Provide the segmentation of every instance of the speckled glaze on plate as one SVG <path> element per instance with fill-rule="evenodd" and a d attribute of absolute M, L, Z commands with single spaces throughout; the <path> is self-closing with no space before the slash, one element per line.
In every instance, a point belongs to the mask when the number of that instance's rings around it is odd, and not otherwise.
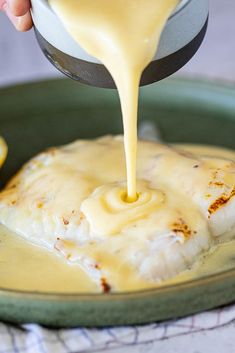
<path fill-rule="evenodd" d="M 14 291 L 0 288 L 0 319 L 12 322 L 35 322 L 55 327 L 92 326 L 139 324 L 179 317 L 228 303 L 235 299 L 235 268 L 228 271 L 174 285 L 143 291 L 121 294 L 66 294 L 26 292 Z M 67 143 L 78 138 L 91 138 L 109 133 L 115 134 L 123 132 L 119 102 L 116 91 L 100 89 L 84 86 L 72 81 L 63 79 L 33 83 L 0 89 L 0 132 L 6 139 L 9 145 L 9 157 L 0 175 L 1 187 L 25 161 L 46 147 Z M 141 89 L 139 121 L 146 119 L 156 123 L 164 140 L 168 142 L 184 142 L 214 144 L 235 149 L 235 89 L 226 85 L 183 79 L 168 79 L 161 83 Z"/>

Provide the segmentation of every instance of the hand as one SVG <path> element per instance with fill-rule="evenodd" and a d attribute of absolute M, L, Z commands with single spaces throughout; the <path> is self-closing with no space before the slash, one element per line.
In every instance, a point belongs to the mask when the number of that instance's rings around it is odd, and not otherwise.
<path fill-rule="evenodd" d="M 30 11 L 30 0 L 0 0 L 0 11 L 4 11 L 16 28 L 17 30 L 21 31 L 25 31 L 29 30 L 32 26 L 33 25 Z"/>

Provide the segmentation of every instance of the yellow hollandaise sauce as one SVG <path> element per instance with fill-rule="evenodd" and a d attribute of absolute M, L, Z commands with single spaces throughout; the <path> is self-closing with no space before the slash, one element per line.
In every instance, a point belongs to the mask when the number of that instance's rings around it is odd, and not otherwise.
<path fill-rule="evenodd" d="M 127 190 L 121 193 L 123 201 L 132 202 L 137 200 L 141 196 L 142 190 L 137 190 L 136 177 L 137 133 L 138 94 L 141 75 L 146 66 L 150 63 L 156 52 L 162 31 L 167 20 L 180 0 L 100 0 L 96 1 L 90 0 L 49 0 L 49 4 L 61 20 L 68 31 L 75 40 L 91 55 L 97 58 L 104 64 L 111 74 L 118 90 L 122 109 L 124 132 L 124 140 L 126 164 L 127 182 Z M 103 190 L 101 197 L 108 192 L 110 192 L 110 187 Z M 113 194 L 115 199 L 116 189 Z M 148 202 L 145 197 L 146 206 Z M 153 204 L 150 202 L 150 209 Z M 152 193 L 151 189 L 147 192 Z"/>
<path fill-rule="evenodd" d="M 219 214 L 226 207 L 222 202 L 219 209 L 218 200 L 214 201 L 211 194 L 223 193 L 227 186 L 221 180 L 228 183 L 235 170 L 235 152 L 223 148 L 194 145 L 181 145 L 169 146 L 140 141 L 140 151 L 137 167 L 138 175 L 153 181 L 158 177 L 159 190 L 154 187 L 149 201 L 153 206 L 153 217 L 145 218 L 145 209 L 140 197 L 138 207 L 123 202 L 123 210 L 118 204 L 114 212 L 106 212 L 102 217 L 106 219 L 105 223 L 100 224 L 98 218 L 89 222 L 89 214 L 86 209 L 87 203 L 93 202 L 89 209 L 94 208 L 96 213 L 102 212 L 96 202 L 96 191 L 87 199 L 81 191 L 89 193 L 97 186 L 99 196 L 99 189 L 108 186 L 99 186 L 100 180 L 110 182 L 117 176 L 119 181 L 125 177 L 125 168 L 124 155 L 121 151 L 122 138 L 107 137 L 92 141 L 79 141 L 60 149 L 50 150 L 34 159 L 10 182 L 8 187 L 0 195 L 0 221 L 8 227 L 0 226 L 1 239 L 0 246 L 0 288 L 30 291 L 68 293 L 122 292 L 145 289 L 187 281 L 234 268 L 235 241 L 227 241 L 235 238 L 230 233 L 230 221 L 234 219 L 234 208 L 227 207 L 226 214 Z M 166 171 L 171 167 L 175 173 L 179 164 L 183 171 L 176 181 Z M 77 214 L 76 206 L 82 200 L 84 214 Z M 218 209 L 213 216 L 206 211 L 214 204 Z M 106 196 L 111 199 L 116 191 L 114 186 Z M 108 168 L 114 155 L 116 163 L 114 168 Z M 175 181 L 185 196 L 173 188 Z M 190 199 L 191 191 L 194 196 L 194 203 L 199 202 L 198 209 Z M 86 179 L 77 171 L 74 167 L 83 169 Z M 97 274 L 93 270 L 102 271 L 101 277 L 97 282 Z M 95 154 L 101 156 L 92 162 L 90 157 Z M 88 223 L 97 232 L 93 234 L 92 228 L 87 228 Z M 206 233 L 209 225 L 212 233 Z M 85 234 L 80 232 L 85 225 Z M 218 224 L 217 212 L 221 220 Z M 69 178 L 68 186 L 63 187 Z M 73 189 L 78 183 L 80 188 Z M 159 169 L 155 175 L 155 166 Z M 219 168 L 213 169 L 214 163 Z M 96 176 L 91 179 L 91 173 Z M 87 188 L 81 189 L 82 184 Z M 223 237 L 227 232 L 228 238 Z M 157 158 L 159 165 L 155 164 Z M 227 172 L 221 176 L 222 171 Z M 89 268 L 87 272 L 87 260 Z"/>
<path fill-rule="evenodd" d="M 0 225 L 1 242 L 0 245 L 0 289 L 6 289 L 50 293 L 95 293 L 100 292 L 100 288 L 96 284 L 77 264 L 70 264 L 63 258 L 41 247 L 29 243 L 5 227 Z M 171 285 L 205 277 L 214 274 L 234 269 L 235 267 L 235 241 L 230 241 L 223 244 L 219 244 L 211 249 L 207 256 L 199 259 L 192 269 L 184 271 L 172 279 L 164 281 L 159 284 L 142 281 L 137 277 L 135 272 L 127 268 L 120 270 L 117 274 L 121 287 L 121 292 L 153 288 L 157 288 L 158 286 Z"/>

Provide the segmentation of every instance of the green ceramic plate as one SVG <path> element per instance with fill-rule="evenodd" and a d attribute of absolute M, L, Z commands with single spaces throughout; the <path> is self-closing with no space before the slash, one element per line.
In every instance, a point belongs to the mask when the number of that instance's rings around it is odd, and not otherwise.
<path fill-rule="evenodd" d="M 54 326 L 74 326 L 78 325 L 95 326 L 135 324 L 178 317 L 228 303 L 235 299 L 235 268 L 232 270 L 172 286 L 138 292 L 122 294 L 94 294 L 80 295 L 75 293 L 71 295 L 53 293 L 49 294 L 13 291 L 0 288 L 0 319 L 15 322 L 34 322 Z M 90 138 L 109 133 L 116 134 L 122 132 L 122 127 L 119 102 L 115 91 L 93 88 L 68 80 L 56 80 L 11 87 L 0 90 L 0 132 L 6 139 L 9 145 L 9 158 L 1 173 L 2 184 L 27 160 L 36 153 L 49 146 L 67 143 L 78 138 Z M 141 89 L 140 110 L 139 120 L 147 119 L 157 124 L 164 139 L 169 142 L 195 142 L 220 145 L 235 148 L 235 90 L 231 87 L 202 82 L 179 79 L 173 79 Z"/>

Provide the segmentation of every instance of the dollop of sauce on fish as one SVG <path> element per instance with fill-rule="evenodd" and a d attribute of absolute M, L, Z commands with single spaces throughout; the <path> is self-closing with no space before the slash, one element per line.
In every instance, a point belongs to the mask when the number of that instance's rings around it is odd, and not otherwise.
<path fill-rule="evenodd" d="M 235 197 L 231 194 L 235 184 L 235 152 L 226 149 L 200 146 L 178 145 L 172 146 L 140 140 L 137 164 L 138 187 L 139 193 L 136 202 L 126 202 L 125 159 L 122 136 L 108 136 L 93 140 L 81 140 L 65 146 L 48 150 L 35 157 L 25 165 L 0 194 L 0 223 L 30 242 L 50 250 L 50 252 L 62 257 L 68 264 L 68 277 L 71 268 L 74 276 L 74 268 L 86 275 L 89 283 L 94 283 L 93 290 L 104 292 L 134 290 L 156 286 L 192 268 L 217 243 L 233 239 L 235 232 Z M 227 197 L 229 201 L 220 204 L 212 214 L 210 209 L 221 197 Z"/>

